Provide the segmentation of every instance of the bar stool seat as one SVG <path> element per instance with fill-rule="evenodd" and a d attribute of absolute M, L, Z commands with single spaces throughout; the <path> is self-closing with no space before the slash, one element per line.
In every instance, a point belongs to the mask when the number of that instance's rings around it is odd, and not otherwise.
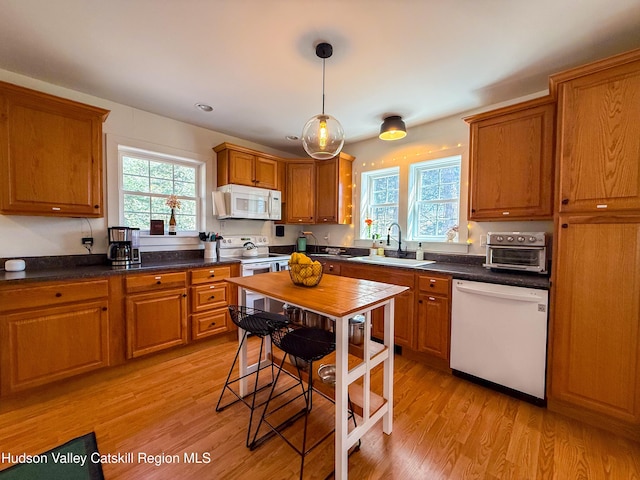
<path fill-rule="evenodd" d="M 297 376 L 290 374 L 283 368 L 287 355 L 284 355 L 272 386 L 269 398 L 265 403 L 263 412 L 255 433 L 254 438 L 250 445 L 250 449 L 254 450 L 268 439 L 277 434 L 301 456 L 300 479 L 303 478 L 305 456 L 326 439 L 334 433 L 333 429 L 314 443 L 311 447 L 307 448 L 307 430 L 309 413 L 312 409 L 313 387 L 313 362 L 321 359 L 335 350 L 336 346 L 334 333 L 315 327 L 294 327 L 290 325 L 285 327 L 275 328 L 271 334 L 271 343 L 287 354 L 306 364 L 308 376 L 307 389 L 303 383 L 299 361 L 294 362 L 298 372 Z M 268 417 L 301 397 L 304 397 L 304 408 L 277 425 L 271 425 Z M 282 432 L 304 416 L 304 430 L 301 449 L 293 444 Z M 301 387 L 302 392 L 271 411 L 268 410 L 272 401 L 298 385 Z M 296 385 L 276 394 L 275 391 L 280 375 L 283 371 L 298 380 Z M 259 438 L 257 437 L 263 422 L 272 430 Z M 356 427 L 356 420 L 352 408 L 350 408 L 350 415 Z"/>
<path fill-rule="evenodd" d="M 266 402 L 256 404 L 256 398 L 259 391 L 272 385 L 274 377 L 273 365 L 270 361 L 263 364 L 264 339 L 269 337 L 274 330 L 288 326 L 289 318 L 280 314 L 243 306 L 232 305 L 228 307 L 231 319 L 241 330 L 243 334 L 227 377 L 216 407 L 216 413 L 240 401 L 250 408 L 250 415 L 245 446 L 249 447 L 254 411 Z M 256 370 L 231 380 L 236 363 L 244 344 L 247 340 L 248 335 L 260 336 L 260 346 L 258 358 L 258 366 Z M 255 375 L 253 390 L 243 397 L 231 387 L 251 375 Z M 271 382 L 258 388 L 260 372 L 265 368 L 271 368 Z M 231 392 L 236 398 L 228 403 L 221 405 L 224 396 L 227 391 Z"/>

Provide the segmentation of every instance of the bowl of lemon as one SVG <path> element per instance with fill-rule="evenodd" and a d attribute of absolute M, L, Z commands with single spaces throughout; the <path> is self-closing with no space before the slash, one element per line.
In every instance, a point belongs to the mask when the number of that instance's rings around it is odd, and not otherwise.
<path fill-rule="evenodd" d="M 289 262 L 289 272 L 292 282 L 296 285 L 311 287 L 318 285 L 322 277 L 323 273 L 322 264 L 317 261 L 313 261 L 303 253 L 294 252 L 291 256 Z"/>

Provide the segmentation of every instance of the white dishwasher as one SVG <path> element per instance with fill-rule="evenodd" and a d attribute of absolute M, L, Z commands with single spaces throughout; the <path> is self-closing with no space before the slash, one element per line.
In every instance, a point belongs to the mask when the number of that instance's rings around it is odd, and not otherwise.
<path fill-rule="evenodd" d="M 452 296 L 451 342 L 450 366 L 453 370 L 525 394 L 533 398 L 534 404 L 545 400 L 545 377 L 546 369 L 548 309 L 548 292 L 544 290 L 468 281 L 454 280 Z"/>

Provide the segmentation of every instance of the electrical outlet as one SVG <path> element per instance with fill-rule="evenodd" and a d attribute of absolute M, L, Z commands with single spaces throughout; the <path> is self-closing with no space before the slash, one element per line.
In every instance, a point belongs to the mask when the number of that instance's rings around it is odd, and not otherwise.
<path fill-rule="evenodd" d="M 486 246 L 487 240 L 487 235 L 480 235 L 480 246 Z"/>
<path fill-rule="evenodd" d="M 82 245 L 86 247 L 92 247 L 93 245 L 94 240 L 93 237 L 83 237 L 82 240 Z"/>

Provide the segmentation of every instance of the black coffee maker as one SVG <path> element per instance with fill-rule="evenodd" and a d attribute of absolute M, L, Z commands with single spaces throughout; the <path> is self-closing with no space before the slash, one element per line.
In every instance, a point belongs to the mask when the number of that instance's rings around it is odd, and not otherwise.
<path fill-rule="evenodd" d="M 128 268 L 134 265 L 140 264 L 139 235 L 139 228 L 124 227 L 120 226 L 108 227 L 108 235 L 109 245 L 107 251 L 107 257 L 113 268 Z"/>

